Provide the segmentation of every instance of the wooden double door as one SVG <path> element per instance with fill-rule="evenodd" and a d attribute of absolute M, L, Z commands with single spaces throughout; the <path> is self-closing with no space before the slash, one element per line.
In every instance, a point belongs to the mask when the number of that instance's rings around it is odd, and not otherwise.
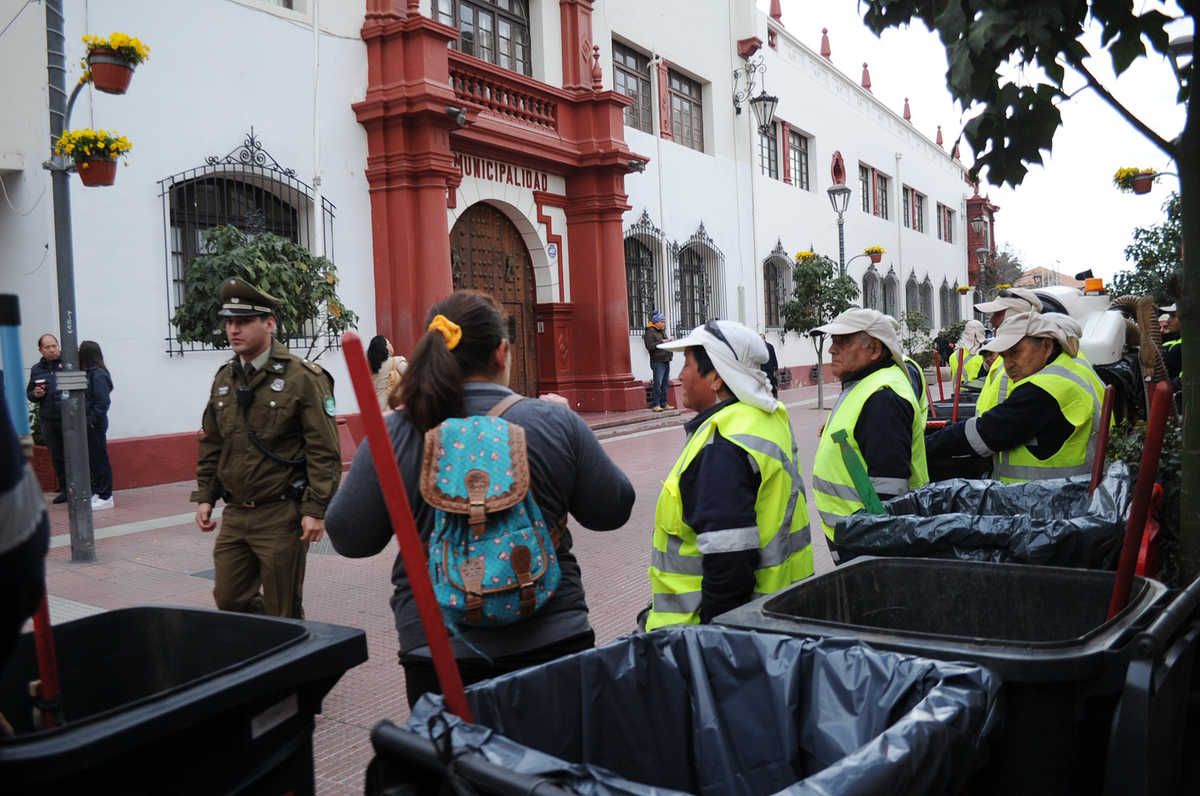
<path fill-rule="evenodd" d="M 490 294 L 508 316 L 511 357 L 510 386 L 516 393 L 536 397 L 538 380 L 536 322 L 535 314 L 536 292 L 531 257 L 518 229 L 500 210 L 486 203 L 477 203 L 469 208 L 459 217 L 450 233 L 453 285 L 455 289 L 473 289 Z"/>

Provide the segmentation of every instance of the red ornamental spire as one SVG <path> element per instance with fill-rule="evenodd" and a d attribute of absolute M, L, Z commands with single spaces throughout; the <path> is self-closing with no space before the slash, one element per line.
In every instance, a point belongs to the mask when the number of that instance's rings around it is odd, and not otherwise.
<path fill-rule="evenodd" d="M 936 141 L 937 146 L 943 146 L 943 137 L 941 125 L 937 125 Z"/>
<path fill-rule="evenodd" d="M 911 121 L 911 114 L 909 102 L 909 99 L 906 97 L 904 101 L 903 118 L 907 121 Z"/>
<path fill-rule="evenodd" d="M 831 56 L 831 50 L 829 38 L 827 34 L 827 28 L 822 28 L 822 36 L 820 48 L 820 55 L 829 60 Z"/>
<path fill-rule="evenodd" d="M 952 153 L 952 157 L 957 160 L 960 159 L 959 146 L 957 140 L 954 146 Z"/>
<path fill-rule="evenodd" d="M 602 89 L 603 72 L 600 63 L 600 50 L 599 46 L 593 46 L 594 60 L 591 72 L 593 90 L 598 91 Z"/>
<path fill-rule="evenodd" d="M 864 61 L 861 82 L 862 87 L 869 92 L 871 91 L 871 81 L 867 63 Z"/>
<path fill-rule="evenodd" d="M 770 8 L 770 17 L 777 22 L 781 22 L 781 0 L 772 0 Z"/>

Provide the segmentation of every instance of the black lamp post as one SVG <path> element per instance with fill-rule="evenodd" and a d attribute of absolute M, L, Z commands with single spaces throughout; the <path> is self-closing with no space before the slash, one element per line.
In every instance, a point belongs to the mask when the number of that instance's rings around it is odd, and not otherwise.
<path fill-rule="evenodd" d="M 844 276 L 846 272 L 844 237 L 844 215 L 847 209 L 851 193 L 851 189 L 843 183 L 828 188 L 827 193 L 837 217 L 838 223 L 839 247 L 839 275 Z"/>

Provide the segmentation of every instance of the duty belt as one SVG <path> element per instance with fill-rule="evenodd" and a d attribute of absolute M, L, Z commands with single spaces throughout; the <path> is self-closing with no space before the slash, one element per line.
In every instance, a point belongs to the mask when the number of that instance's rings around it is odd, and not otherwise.
<path fill-rule="evenodd" d="M 287 501 L 290 499 L 287 494 L 278 494 L 250 500 L 244 502 L 235 500 L 230 492 L 223 493 L 222 498 L 227 506 L 231 506 L 243 509 L 250 509 Z"/>

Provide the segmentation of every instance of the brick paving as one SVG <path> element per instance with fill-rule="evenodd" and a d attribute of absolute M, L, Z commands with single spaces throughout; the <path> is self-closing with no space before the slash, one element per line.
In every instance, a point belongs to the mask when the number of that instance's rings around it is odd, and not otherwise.
<path fill-rule="evenodd" d="M 141 605 L 212 607 L 211 552 L 213 536 L 199 532 L 191 520 L 190 483 L 175 483 L 116 492 L 114 509 L 94 514 L 97 563 L 70 564 L 67 507 L 50 506 L 53 546 L 47 558 L 47 583 L 57 617 L 76 617 L 94 611 Z M 389 574 L 397 550 L 393 541 L 384 552 L 367 559 L 346 559 L 334 554 L 327 544 L 315 545 L 309 557 L 304 604 L 309 619 L 362 628 L 367 634 L 369 660 L 347 673 L 325 699 L 315 730 L 317 792 L 323 796 L 361 793 L 366 765 L 372 754 L 368 735 L 371 727 L 384 717 L 402 724 L 408 714 L 389 599 L 391 588 Z M 629 522 L 621 529 L 603 533 L 575 530 L 574 537 L 598 645 L 632 631 L 637 612 L 648 603 L 649 536 L 661 479 L 683 446 L 682 423 L 692 413 L 678 412 L 669 417 L 641 410 L 620 415 L 621 425 L 611 426 L 612 416 L 587 416 L 590 421 L 605 426 L 602 445 L 633 481 L 638 496 Z M 807 481 L 824 412 L 814 410 L 816 389 L 810 387 L 788 390 L 782 395 L 790 407 Z M 818 572 L 832 567 L 818 529 L 814 534 Z M 826 407 L 835 401 L 837 385 L 826 388 Z"/>

